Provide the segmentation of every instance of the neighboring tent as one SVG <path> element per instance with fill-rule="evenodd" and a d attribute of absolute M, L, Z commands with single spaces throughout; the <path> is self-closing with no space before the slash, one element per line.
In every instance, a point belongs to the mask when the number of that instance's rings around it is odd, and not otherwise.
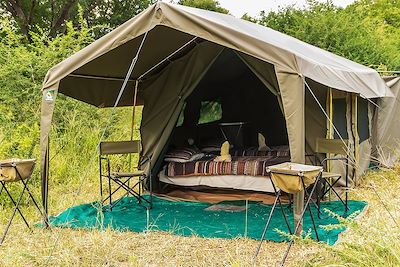
<path fill-rule="evenodd" d="M 355 118 L 350 113 L 358 95 L 364 98 L 375 98 L 391 96 L 391 92 L 376 71 L 271 29 L 226 15 L 187 7 L 159 2 L 111 32 L 49 70 L 43 85 L 43 94 L 41 128 L 41 166 L 43 198 L 47 200 L 48 164 L 49 153 L 48 148 L 49 133 L 57 94 L 60 93 L 99 107 L 108 107 L 113 106 L 133 57 L 139 49 L 141 51 L 125 91 L 117 106 L 133 106 L 134 84 L 138 84 L 138 104 L 144 104 L 143 116 L 141 128 L 143 149 L 142 156 L 157 160 L 165 147 L 187 97 L 192 93 L 219 57 L 227 50 L 245 64 L 273 95 L 282 107 L 276 112 L 281 115 L 283 110 L 292 162 L 305 163 L 306 145 L 311 151 L 316 137 L 326 137 L 326 118 L 314 98 L 318 99 L 324 105 L 328 88 L 334 88 L 345 102 L 344 119 L 347 123 L 344 129 L 348 134 L 350 144 L 358 143 L 358 132 L 349 126 Z M 143 168 L 150 172 L 148 164 L 144 163 Z M 228 71 L 236 66 L 228 66 L 223 72 Z M 162 60 L 172 54 L 168 61 Z M 143 41 L 143 48 L 138 49 Z"/>
<path fill-rule="evenodd" d="M 373 141 L 373 160 L 386 167 L 392 167 L 400 158 L 400 81 L 400 77 L 384 77 L 384 79 L 394 95 L 394 98 L 382 98 L 377 101 L 377 106 L 375 110 L 373 121 L 373 133 L 372 137 Z"/>

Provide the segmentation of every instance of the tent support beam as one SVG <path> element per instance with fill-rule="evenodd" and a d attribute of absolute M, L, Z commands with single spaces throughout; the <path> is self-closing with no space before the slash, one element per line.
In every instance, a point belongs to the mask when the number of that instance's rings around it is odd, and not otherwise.
<path fill-rule="evenodd" d="M 95 76 L 79 74 L 69 74 L 67 77 L 81 78 L 88 79 L 104 80 L 113 81 L 125 81 L 125 78 L 115 77 L 96 76 Z M 128 82 L 133 82 L 136 80 L 132 79 L 128 79 Z"/>
<path fill-rule="evenodd" d="M 155 69 L 165 62 L 171 60 L 169 59 L 178 53 L 186 47 L 197 40 L 199 38 L 196 36 L 173 52 L 155 65 L 148 70 L 137 78 L 137 80 L 141 80 L 147 75 L 153 71 Z"/>

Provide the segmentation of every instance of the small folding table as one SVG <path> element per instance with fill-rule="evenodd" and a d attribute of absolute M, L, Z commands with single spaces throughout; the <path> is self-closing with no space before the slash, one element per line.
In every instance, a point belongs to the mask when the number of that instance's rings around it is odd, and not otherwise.
<path fill-rule="evenodd" d="M 271 210 L 258 247 L 255 254 L 254 259 L 255 260 L 258 254 L 265 236 L 268 227 L 277 202 L 281 205 L 280 197 L 281 191 L 291 194 L 297 194 L 303 191 L 306 198 L 306 202 L 304 206 L 302 201 L 299 203 L 294 202 L 294 210 L 300 211 L 300 216 L 296 217 L 296 214 L 294 214 L 295 225 L 294 234 L 301 233 L 302 220 L 307 209 L 309 210 L 317 240 L 319 240 L 314 218 L 310 205 L 311 200 L 317 185 L 320 181 L 323 168 L 319 166 L 315 166 L 287 162 L 267 167 L 267 172 L 269 173 L 276 197 L 275 202 Z M 309 194 L 306 189 L 311 185 L 313 185 Z M 288 251 L 293 243 L 293 239 L 290 240 Z M 290 227 L 288 224 L 289 233 L 292 234 Z M 286 253 L 284 259 L 286 259 L 287 255 Z M 286 215 L 284 214 L 285 219 L 286 221 Z M 284 213 L 282 208 L 281 209 L 283 213 Z"/>
<path fill-rule="evenodd" d="M 3 191 L 7 194 L 14 206 L 12 214 L 8 222 L 5 230 L 0 240 L 0 245 L 4 242 L 5 238 L 13 220 L 15 216 L 16 212 L 18 212 L 22 218 L 27 227 L 30 229 L 30 227 L 27 221 L 19 207 L 21 203 L 24 193 L 27 192 L 29 197 L 37 208 L 42 216 L 44 216 L 39 206 L 30 191 L 28 187 L 28 183 L 30 179 L 35 166 L 36 160 L 34 159 L 28 159 L 24 160 L 20 159 L 10 159 L 8 160 L 0 161 L 0 196 Z M 15 183 L 20 181 L 23 186 L 23 188 L 16 202 L 6 185 L 11 183 Z"/>

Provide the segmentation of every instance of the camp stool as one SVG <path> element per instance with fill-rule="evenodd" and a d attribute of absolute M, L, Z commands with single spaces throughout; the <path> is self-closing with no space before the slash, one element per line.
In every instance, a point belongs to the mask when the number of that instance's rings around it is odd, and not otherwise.
<path fill-rule="evenodd" d="M 313 229 L 316 235 L 316 238 L 319 242 L 319 238 L 313 213 L 310 206 L 313 193 L 314 193 L 320 181 L 322 174 L 322 167 L 318 166 L 306 165 L 288 162 L 280 164 L 267 167 L 267 172 L 270 176 L 276 197 L 267 221 L 253 260 L 254 264 L 259 253 L 269 225 L 277 202 L 280 204 L 282 213 L 284 214 L 286 225 L 287 223 L 290 235 L 292 233 L 279 197 L 281 190 L 289 194 L 293 194 L 298 192 L 304 190 L 305 194 L 306 202 L 297 225 L 295 226 L 294 233 L 298 232 L 306 211 L 309 211 L 313 226 Z M 287 254 L 294 241 L 293 237 L 290 241 Z M 306 189 L 313 184 L 311 191 L 308 193 Z M 285 252 L 284 261 L 287 256 Z"/>
<path fill-rule="evenodd" d="M 31 229 L 27 221 L 19 207 L 21 203 L 24 193 L 27 192 L 29 197 L 44 218 L 44 214 L 31 193 L 29 189 L 28 184 L 35 166 L 36 160 L 34 159 L 20 160 L 22 159 L 10 159 L 8 160 L 0 161 L 0 195 L 5 192 L 13 203 L 14 207 L 12 214 L 6 226 L 6 228 L 0 240 L 0 246 L 4 241 L 12 222 L 17 212 L 19 213 L 27 227 Z M 7 184 L 12 183 L 16 183 L 21 181 L 23 188 L 19 196 L 16 202 L 12 196 L 12 195 L 7 187 Z"/>
<path fill-rule="evenodd" d="M 143 202 L 147 203 L 146 209 L 152 209 L 152 183 L 151 176 L 149 180 L 150 190 L 150 196 L 149 200 L 143 197 L 142 193 L 147 176 L 145 175 L 144 171 L 139 170 L 137 166 L 132 169 L 136 169 L 136 171 L 121 172 L 112 171 L 111 166 L 110 155 L 138 154 L 140 151 L 140 140 L 133 140 L 131 141 L 125 141 L 103 142 L 100 143 L 100 154 L 99 158 L 100 178 L 100 187 L 101 203 L 102 207 L 108 200 L 109 204 L 109 210 L 112 211 L 112 208 L 122 200 L 122 197 L 116 201 L 112 202 L 112 196 L 121 189 L 125 190 L 126 192 L 125 196 L 130 195 L 134 197 L 138 200 L 138 204 L 142 206 Z M 103 199 L 103 178 L 107 178 L 108 182 L 108 196 Z M 106 173 L 103 173 L 103 164 L 106 164 Z M 138 178 L 132 185 L 130 183 L 133 178 Z M 117 188 L 113 189 L 112 186 L 112 182 L 116 184 Z M 137 187 L 138 191 L 134 191 Z"/>

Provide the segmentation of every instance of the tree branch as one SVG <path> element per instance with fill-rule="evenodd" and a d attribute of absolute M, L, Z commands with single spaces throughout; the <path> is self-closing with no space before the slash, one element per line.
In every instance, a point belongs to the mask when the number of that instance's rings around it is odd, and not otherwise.
<path fill-rule="evenodd" d="M 19 25 L 21 29 L 22 34 L 23 34 L 29 39 L 28 27 L 27 18 L 22 8 L 22 6 L 20 0 L 9 0 L 6 6 L 8 11 L 10 12 Z"/>
<path fill-rule="evenodd" d="M 77 0 L 68 0 L 64 5 L 61 10 L 60 14 L 58 18 L 55 22 L 50 31 L 50 35 L 51 37 L 55 37 L 59 30 L 63 25 L 67 19 L 72 9 L 77 2 Z"/>
<path fill-rule="evenodd" d="M 30 25 L 31 25 L 34 15 L 34 11 L 36 6 L 36 0 L 31 0 L 31 4 L 29 14 L 27 21 L 27 24 Z"/>

